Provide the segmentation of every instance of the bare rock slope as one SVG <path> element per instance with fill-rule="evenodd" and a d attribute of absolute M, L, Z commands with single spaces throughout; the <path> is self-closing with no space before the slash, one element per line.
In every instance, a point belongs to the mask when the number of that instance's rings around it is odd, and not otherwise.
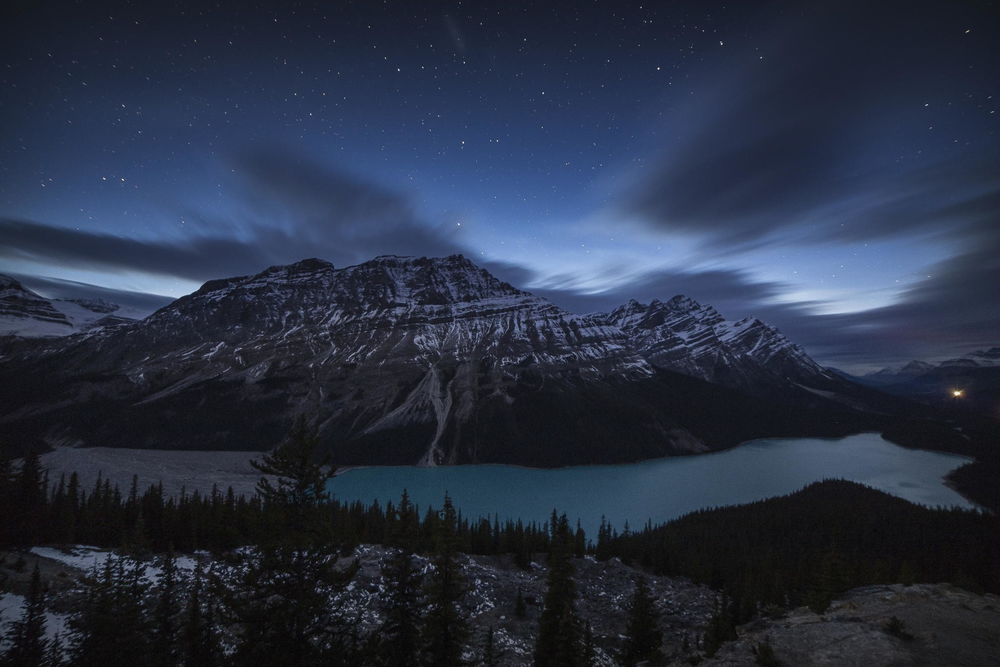
<path fill-rule="evenodd" d="M 758 665 L 755 649 L 759 654 L 761 645 L 770 646 L 774 656 L 781 664 L 800 667 L 885 667 L 901 665 L 955 667 L 962 666 L 975 667 L 1000 664 L 1000 599 L 993 595 L 977 595 L 947 584 L 905 586 L 897 584 L 856 589 L 832 604 L 825 614 L 818 615 L 805 608 L 797 609 L 780 618 L 755 622 L 741 628 L 738 639 L 723 646 L 714 657 L 701 663 L 707 667 L 730 667 Z"/>

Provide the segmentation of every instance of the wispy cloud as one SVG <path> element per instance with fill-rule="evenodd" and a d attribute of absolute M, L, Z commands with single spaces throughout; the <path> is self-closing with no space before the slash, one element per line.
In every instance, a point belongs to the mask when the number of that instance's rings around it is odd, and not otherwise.
<path fill-rule="evenodd" d="M 443 231 L 419 220 L 405 196 L 304 158 L 280 151 L 258 151 L 240 154 L 232 160 L 238 178 L 235 209 L 242 213 L 236 224 L 201 219 L 201 231 L 181 240 L 132 238 L 54 226 L 28 220 L 0 219 L 0 258 L 46 262 L 74 268 L 116 272 L 135 271 L 198 280 L 255 272 L 274 264 L 286 263 L 317 255 L 341 265 L 361 262 L 377 254 L 414 254 L 434 256 L 460 253 L 460 247 Z"/>
<path fill-rule="evenodd" d="M 1000 164 L 989 143 L 980 139 L 993 129 L 986 96 L 993 87 L 990 73 L 970 68 L 969 63 L 983 61 L 982 47 L 954 30 L 954 49 L 941 50 L 940 25 L 902 13 L 891 26 L 871 19 L 862 5 L 808 7 L 777 23 L 737 57 L 708 65 L 684 87 L 691 89 L 689 99 L 666 115 L 664 135 L 670 136 L 648 173 L 643 173 L 621 198 L 618 209 L 665 233 L 697 236 L 715 251 L 747 250 L 760 245 L 838 243 L 944 229 L 960 235 L 971 221 L 963 211 L 1000 195 Z M 903 72 L 962 72 L 961 76 L 928 90 L 924 78 L 903 76 Z M 968 109 L 960 123 L 941 109 L 961 104 Z"/>

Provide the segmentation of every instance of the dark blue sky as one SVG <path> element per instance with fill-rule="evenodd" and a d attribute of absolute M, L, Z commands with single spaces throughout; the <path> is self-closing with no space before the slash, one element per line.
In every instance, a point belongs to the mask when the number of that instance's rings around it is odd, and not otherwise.
<path fill-rule="evenodd" d="M 3 10 L 0 119 L 0 268 L 53 295 L 74 281 L 115 289 L 179 296 L 205 280 L 316 255 L 346 265 L 385 253 L 440 255 L 461 251 L 509 280 L 579 311 L 685 292 L 735 318 L 751 313 L 777 324 L 821 361 L 855 368 L 918 357 L 947 356 L 1000 342 L 1000 191 L 998 28 L 996 3 L 601 3 L 185 3 L 15 2 Z"/>

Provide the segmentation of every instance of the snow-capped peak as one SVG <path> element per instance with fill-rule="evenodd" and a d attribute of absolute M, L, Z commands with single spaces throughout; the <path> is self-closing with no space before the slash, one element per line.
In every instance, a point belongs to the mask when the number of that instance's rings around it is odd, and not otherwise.
<path fill-rule="evenodd" d="M 0 335 L 10 335 L 29 338 L 65 336 L 101 326 L 116 324 L 125 319 L 108 317 L 119 310 L 119 306 L 102 299 L 48 299 L 25 287 L 18 281 L 10 276 L 0 275 Z"/>
<path fill-rule="evenodd" d="M 677 295 L 664 302 L 654 299 L 647 306 L 633 300 L 606 315 L 608 321 L 626 333 L 642 356 L 655 366 L 717 382 L 751 390 L 763 378 L 767 380 L 794 378 L 799 380 L 826 374 L 823 369 L 776 329 L 753 317 L 746 317 L 736 322 L 728 321 L 711 306 L 706 306 L 685 295 Z"/>

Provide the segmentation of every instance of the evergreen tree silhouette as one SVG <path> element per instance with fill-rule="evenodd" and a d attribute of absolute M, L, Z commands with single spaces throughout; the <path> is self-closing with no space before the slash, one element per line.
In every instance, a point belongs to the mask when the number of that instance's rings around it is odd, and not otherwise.
<path fill-rule="evenodd" d="M 246 552 L 238 581 L 226 583 L 224 601 L 241 628 L 240 639 L 232 658 L 236 665 L 283 664 L 293 666 L 314 665 L 335 654 L 339 645 L 330 603 L 331 596 L 353 576 L 355 570 L 340 571 L 336 569 L 337 549 L 323 513 L 323 505 L 328 499 L 325 484 L 336 472 L 316 457 L 319 441 L 317 430 L 299 417 L 284 441 L 274 451 L 251 463 L 263 475 L 256 487 L 263 511 L 266 529 L 259 537 L 256 549 Z M 213 502 L 222 508 L 225 504 L 221 494 L 213 493 Z"/>
<path fill-rule="evenodd" d="M 627 609 L 626 640 L 622 656 L 623 663 L 627 666 L 631 667 L 641 662 L 649 662 L 655 664 L 663 660 L 661 649 L 663 636 L 658 627 L 658 615 L 655 609 L 655 604 L 644 577 L 639 576 L 636 580 L 633 594 Z"/>
<path fill-rule="evenodd" d="M 45 638 L 45 592 L 41 583 L 39 567 L 37 560 L 32 573 L 28 594 L 25 599 L 23 612 L 20 619 L 9 623 L 6 633 L 12 644 L 0 662 L 5 667 L 38 667 L 43 664 L 47 654 L 48 643 Z"/>
<path fill-rule="evenodd" d="M 213 667 L 220 664 L 222 654 L 214 625 L 215 620 L 211 605 L 204 600 L 204 577 L 202 564 L 198 561 L 194 572 L 191 591 L 188 597 L 183 626 L 181 630 L 182 656 L 181 664 L 185 667 Z"/>
<path fill-rule="evenodd" d="M 150 665 L 149 627 L 143 604 L 144 593 L 147 587 L 143 579 L 144 568 L 135 561 L 125 557 L 108 556 L 100 572 L 95 571 L 88 579 L 82 608 L 69 621 L 75 639 L 71 662 L 76 667 L 104 667 L 111 664 L 124 664 L 141 666 Z"/>
<path fill-rule="evenodd" d="M 155 604 L 152 614 L 152 630 L 151 655 L 153 664 L 164 667 L 172 667 L 177 664 L 178 653 L 177 649 L 178 619 L 180 608 L 176 559 L 172 553 L 166 553 L 160 560 L 161 573 L 155 590 Z"/>
<path fill-rule="evenodd" d="M 421 595 L 419 577 L 413 566 L 411 554 L 401 549 L 388 563 L 383 573 L 389 593 L 389 598 L 386 613 L 386 619 L 379 634 L 380 643 L 378 650 L 383 664 L 387 667 L 410 667 L 418 662 L 420 651 Z"/>
<path fill-rule="evenodd" d="M 440 517 L 436 523 L 434 569 L 427 587 L 426 596 L 428 609 L 423 628 L 424 651 L 423 662 L 430 667 L 452 667 L 463 664 L 462 657 L 463 646 L 468 636 L 468 628 L 458 603 L 465 594 L 465 583 L 457 557 L 458 538 L 456 531 L 458 522 L 457 513 L 450 498 L 446 493 Z"/>
<path fill-rule="evenodd" d="M 514 613 L 517 618 L 525 618 L 527 614 L 526 606 L 521 589 L 518 589 L 516 598 L 515 602 Z"/>
<path fill-rule="evenodd" d="M 572 558 L 574 543 L 566 515 L 557 516 L 553 510 L 551 521 L 551 542 L 549 558 L 548 585 L 534 651 L 534 664 L 538 667 L 573 667 L 584 664 L 582 629 L 575 610 L 576 591 Z"/>
<path fill-rule="evenodd" d="M 481 664 L 485 667 L 497 667 L 499 657 L 498 650 L 495 644 L 494 635 L 494 627 L 490 625 L 485 636 Z"/>

